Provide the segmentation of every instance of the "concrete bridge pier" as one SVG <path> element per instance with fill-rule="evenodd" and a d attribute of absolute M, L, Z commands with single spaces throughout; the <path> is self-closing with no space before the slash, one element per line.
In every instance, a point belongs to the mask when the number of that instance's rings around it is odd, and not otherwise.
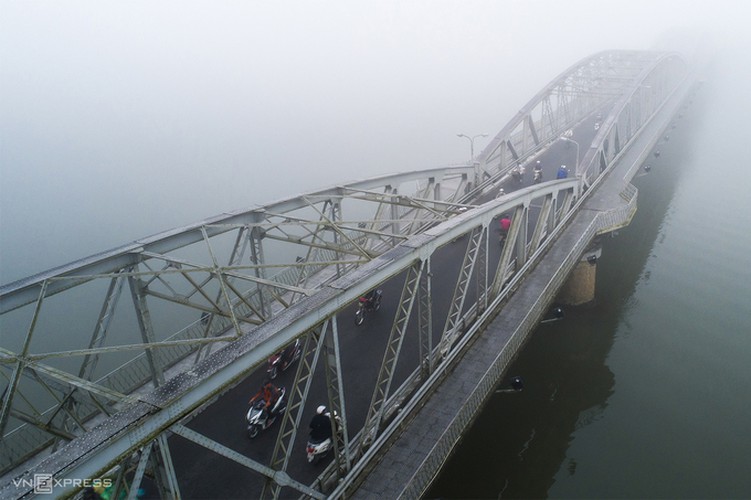
<path fill-rule="evenodd" d="M 557 301 L 562 304 L 567 305 L 585 305 L 595 300 L 595 292 L 597 261 L 600 257 L 602 252 L 602 245 L 598 242 L 596 242 L 586 250 L 566 281 L 560 291 Z"/>

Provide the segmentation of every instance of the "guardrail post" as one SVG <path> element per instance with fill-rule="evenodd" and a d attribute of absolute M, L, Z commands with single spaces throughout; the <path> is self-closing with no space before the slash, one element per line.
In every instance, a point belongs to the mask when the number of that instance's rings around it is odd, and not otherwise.
<path fill-rule="evenodd" d="M 420 341 L 420 349 L 419 354 L 421 377 L 424 380 L 430 375 L 433 364 L 433 346 L 432 337 L 433 333 L 432 314 L 432 275 L 430 265 L 430 257 L 425 260 L 425 268 L 421 277 L 418 294 L 418 314 Z"/>

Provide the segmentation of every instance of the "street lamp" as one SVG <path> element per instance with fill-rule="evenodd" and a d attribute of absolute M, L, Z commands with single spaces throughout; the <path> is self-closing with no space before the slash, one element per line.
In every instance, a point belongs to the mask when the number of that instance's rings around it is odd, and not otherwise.
<path fill-rule="evenodd" d="M 561 136 L 560 139 L 566 141 L 573 143 L 576 147 L 576 162 L 574 172 L 575 174 L 578 173 L 579 157 L 579 146 L 578 142 L 574 140 L 564 136 Z"/>
<path fill-rule="evenodd" d="M 489 135 L 487 133 L 483 134 L 479 134 L 471 137 L 463 134 L 457 134 L 458 137 L 462 137 L 466 138 L 470 141 L 470 145 L 471 153 L 470 161 L 471 163 L 474 159 L 474 139 L 478 137 L 486 137 Z"/>

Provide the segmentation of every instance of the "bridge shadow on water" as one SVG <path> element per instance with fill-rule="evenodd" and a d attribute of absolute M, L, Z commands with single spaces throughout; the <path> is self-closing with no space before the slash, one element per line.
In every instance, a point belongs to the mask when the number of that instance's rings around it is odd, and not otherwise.
<path fill-rule="evenodd" d="M 616 388 L 615 377 L 608 365 L 608 355 L 613 345 L 618 327 L 629 309 L 635 289 L 641 280 L 649 280 L 643 269 L 659 235 L 681 174 L 682 159 L 691 154 L 690 142 L 696 127 L 689 118 L 676 118 L 657 147 L 659 157 L 651 154 L 633 183 L 639 188 L 638 210 L 631 224 L 613 237 L 603 236 L 603 253 L 598 262 L 596 299 L 591 305 L 567 309 L 564 320 L 540 325 L 509 369 L 506 380 L 517 374 L 524 376 L 525 388 L 521 393 L 495 393 L 457 447 L 428 492 L 427 498 L 545 498 L 558 474 L 576 475 L 577 461 L 567 458 L 567 450 L 577 430 L 601 419 Z"/>

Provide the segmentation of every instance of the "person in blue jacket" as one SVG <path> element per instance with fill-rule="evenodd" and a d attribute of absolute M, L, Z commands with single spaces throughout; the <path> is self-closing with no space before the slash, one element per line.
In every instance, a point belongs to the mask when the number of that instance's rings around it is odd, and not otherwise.
<path fill-rule="evenodd" d="M 557 173 L 557 179 L 563 179 L 567 178 L 568 174 L 568 173 L 567 169 L 565 165 L 561 165 L 558 170 Z"/>

